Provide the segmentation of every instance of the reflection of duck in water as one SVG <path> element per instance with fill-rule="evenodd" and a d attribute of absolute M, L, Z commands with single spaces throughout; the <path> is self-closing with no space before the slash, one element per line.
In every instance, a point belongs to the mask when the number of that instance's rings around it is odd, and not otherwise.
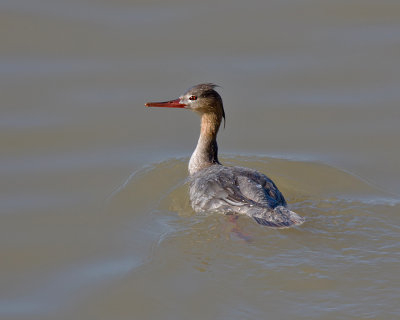
<path fill-rule="evenodd" d="M 304 223 L 304 218 L 286 208 L 286 202 L 283 196 L 274 183 L 267 176 L 252 169 L 240 167 L 228 167 L 221 165 L 218 159 L 218 150 L 216 138 L 221 122 L 225 117 L 222 100 L 220 96 L 214 89 L 216 85 L 207 83 L 197 85 L 191 88 L 178 99 L 164 102 L 151 102 L 144 104 L 148 107 L 159 107 L 182 108 L 193 110 L 201 115 L 201 130 L 197 146 L 191 157 L 189 164 L 190 182 L 190 196 L 192 207 L 196 212 L 215 211 L 227 214 L 242 214 L 252 217 L 260 224 L 271 227 L 283 228 Z"/>

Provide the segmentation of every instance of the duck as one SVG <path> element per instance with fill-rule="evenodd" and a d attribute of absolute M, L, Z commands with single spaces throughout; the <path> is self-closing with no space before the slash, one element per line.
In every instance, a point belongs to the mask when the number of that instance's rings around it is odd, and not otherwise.
<path fill-rule="evenodd" d="M 264 174 L 253 169 L 239 166 L 225 166 L 218 160 L 218 152 L 217 135 L 222 122 L 226 120 L 222 98 L 216 90 L 217 85 L 210 83 L 201 83 L 190 88 L 177 99 L 160 102 L 146 102 L 145 107 L 162 107 L 187 109 L 195 112 L 201 117 L 200 134 L 196 147 L 190 158 L 188 166 L 189 176 L 189 197 L 193 210 L 198 213 L 215 212 L 230 215 L 242 215 L 250 217 L 260 225 L 272 228 L 287 228 L 304 224 L 305 218 L 290 210 L 284 197 L 274 182 Z"/>

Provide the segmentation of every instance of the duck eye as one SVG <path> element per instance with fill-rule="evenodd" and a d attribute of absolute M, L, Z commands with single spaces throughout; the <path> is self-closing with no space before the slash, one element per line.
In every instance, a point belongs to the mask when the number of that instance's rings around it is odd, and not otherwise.
<path fill-rule="evenodd" d="M 189 97 L 189 100 L 197 100 L 197 96 L 193 95 Z"/>

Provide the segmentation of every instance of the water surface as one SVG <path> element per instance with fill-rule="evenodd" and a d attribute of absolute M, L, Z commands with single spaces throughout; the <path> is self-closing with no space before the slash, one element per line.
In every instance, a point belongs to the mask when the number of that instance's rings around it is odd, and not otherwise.
<path fill-rule="evenodd" d="M 1 159 L 0 164 L 0 319 L 260 319 L 264 318 L 329 319 L 397 319 L 400 315 L 399 262 L 400 156 L 398 141 L 400 134 L 400 68 L 398 64 L 400 7 L 398 1 L 201 1 L 128 1 L 5 0 L 0 3 L 0 81 L 1 93 L 0 122 Z M 222 215 L 196 215 L 190 207 L 187 190 L 187 162 L 197 140 L 199 117 L 185 110 L 144 109 L 144 102 L 176 98 L 190 86 L 202 82 L 219 83 L 227 117 L 227 127 L 218 134 L 221 159 L 225 164 L 252 167 L 270 175 L 285 195 L 292 209 L 308 219 L 301 227 L 281 231 L 263 228 L 244 216 L 233 222 Z"/>

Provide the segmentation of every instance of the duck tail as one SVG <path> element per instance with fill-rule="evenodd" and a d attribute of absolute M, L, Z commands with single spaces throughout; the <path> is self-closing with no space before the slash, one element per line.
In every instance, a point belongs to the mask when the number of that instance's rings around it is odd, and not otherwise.
<path fill-rule="evenodd" d="M 257 213 L 252 216 L 255 221 L 261 225 L 269 227 L 278 228 L 286 228 L 294 226 L 298 226 L 304 223 L 305 219 L 296 213 L 290 210 L 283 206 L 278 206 L 271 210 L 265 211 L 261 213 Z"/>

